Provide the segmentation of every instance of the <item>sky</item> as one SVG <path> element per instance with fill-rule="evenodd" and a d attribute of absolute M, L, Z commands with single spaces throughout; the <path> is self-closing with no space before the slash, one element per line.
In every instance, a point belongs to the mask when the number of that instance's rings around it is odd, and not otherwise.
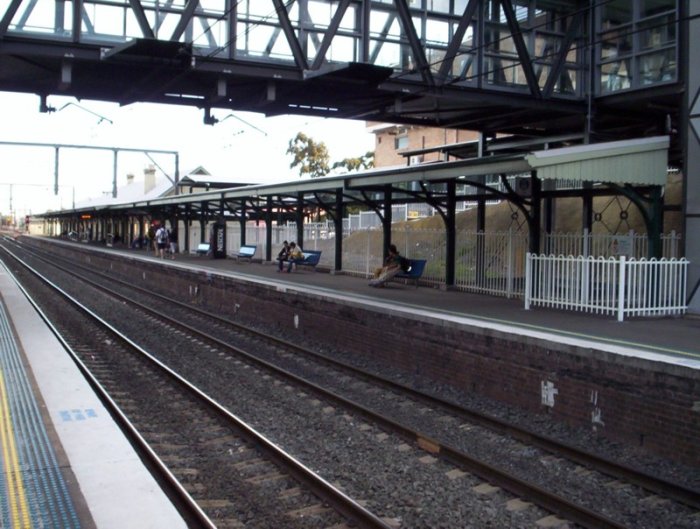
<path fill-rule="evenodd" d="M 15 214 L 16 218 L 50 209 L 70 208 L 76 202 L 111 192 L 114 170 L 113 148 L 168 151 L 168 153 L 147 155 L 140 152 L 120 152 L 117 157 L 117 186 L 126 185 L 126 174 L 133 173 L 136 181 L 143 180 L 143 170 L 150 164 L 156 165 L 158 175 L 174 173 L 176 151 L 179 155 L 180 176 L 201 165 L 215 177 L 227 177 L 231 182 L 274 183 L 299 179 L 298 171 L 288 168 L 292 158 L 285 153 L 289 142 L 300 131 L 327 146 L 331 163 L 350 157 L 357 157 L 374 149 L 374 135 L 365 131 L 365 122 L 298 116 L 283 116 L 268 118 L 261 114 L 213 109 L 211 114 L 221 121 L 213 126 L 203 124 L 203 110 L 187 107 L 150 104 L 137 104 L 121 107 L 117 104 L 55 96 L 48 96 L 47 104 L 57 110 L 49 113 L 39 113 L 40 100 L 37 95 L 0 92 L 0 215 Z M 59 195 L 53 193 L 56 163 L 55 144 L 110 148 L 106 150 L 61 147 L 58 151 Z M 50 146 L 34 147 L 9 143 L 38 143 Z"/>

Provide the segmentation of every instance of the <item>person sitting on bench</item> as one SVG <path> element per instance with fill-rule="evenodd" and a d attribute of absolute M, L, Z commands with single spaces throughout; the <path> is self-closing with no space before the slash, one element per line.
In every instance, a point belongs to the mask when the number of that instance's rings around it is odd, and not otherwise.
<path fill-rule="evenodd" d="M 278 271 L 282 273 L 285 260 L 288 263 L 287 268 L 287 272 L 290 274 L 295 260 L 303 260 L 304 258 L 303 252 L 301 248 L 297 246 L 295 242 L 291 242 L 289 245 L 289 250 L 286 259 L 279 259 Z"/>
<path fill-rule="evenodd" d="M 379 287 L 383 287 L 387 282 L 401 271 L 402 258 L 399 253 L 395 245 L 391 244 L 388 248 L 388 254 L 384 262 L 384 266 L 375 272 L 375 276 L 369 283 L 370 286 Z"/>
<path fill-rule="evenodd" d="M 282 247 L 278 254 L 277 259 L 280 263 L 280 270 L 281 268 L 281 263 L 282 261 L 286 261 L 289 254 L 289 245 L 288 241 L 284 240 L 283 243 Z"/>

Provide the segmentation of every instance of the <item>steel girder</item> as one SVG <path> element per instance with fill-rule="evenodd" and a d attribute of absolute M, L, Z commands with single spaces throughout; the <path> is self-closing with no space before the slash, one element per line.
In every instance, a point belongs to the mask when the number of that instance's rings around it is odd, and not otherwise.
<path fill-rule="evenodd" d="M 344 0 L 329 4 L 327 17 L 319 21 L 316 2 L 270 0 L 267 16 L 245 10 L 239 2 L 217 11 L 205 9 L 197 0 L 150 4 L 129 0 L 120 13 L 128 30 L 116 35 L 107 33 L 98 2 L 74 0 L 71 13 L 63 13 L 64 2 L 55 2 L 54 26 L 38 33 L 32 22 L 43 4 L 29 0 L 12 0 L 0 17 L 0 85 L 3 89 L 48 95 L 59 94 L 125 104 L 141 101 L 260 112 L 269 115 L 292 113 L 405 123 L 539 134 L 583 129 L 587 107 L 581 83 L 574 93 L 561 94 L 555 88 L 564 74 L 568 56 L 584 36 L 586 11 L 577 0 L 547 2 L 562 19 L 557 46 L 545 56 L 533 50 L 533 15 L 522 21 L 511 0 L 469 0 L 462 13 L 440 13 L 409 7 L 407 0 L 395 0 L 393 4 L 363 0 Z M 511 59 L 526 81 L 497 85 L 489 80 L 493 72 L 484 64 L 484 56 L 496 53 L 495 66 L 507 55 L 493 42 L 493 34 L 513 40 L 516 52 Z M 486 17 L 486 6 L 496 5 L 504 21 L 497 25 Z M 443 27 L 448 34 L 434 45 L 429 27 Z M 475 58 L 481 69 L 454 67 L 464 57 Z M 336 61 L 343 43 L 354 50 Z M 399 50 L 396 64 L 384 57 Z M 244 44 L 259 34 L 260 44 Z"/>

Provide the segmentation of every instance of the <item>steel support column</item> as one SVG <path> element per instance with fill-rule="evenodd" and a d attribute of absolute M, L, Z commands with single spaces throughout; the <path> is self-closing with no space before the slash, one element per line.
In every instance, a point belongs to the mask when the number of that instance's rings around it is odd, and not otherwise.
<path fill-rule="evenodd" d="M 549 235 L 554 231 L 554 227 L 556 208 L 556 200 L 550 196 L 545 196 L 543 203 L 543 221 L 545 233 Z M 545 191 L 554 190 L 556 189 L 555 181 L 548 180 L 542 183 Z M 544 254 L 549 254 L 549 247 L 547 245 L 543 250 Z"/>
<path fill-rule="evenodd" d="M 188 202 L 185 207 L 184 230 L 185 228 L 185 251 L 189 254 L 191 249 L 190 240 L 191 216 L 191 206 Z"/>
<path fill-rule="evenodd" d="M 335 245 L 334 270 L 338 271 L 342 270 L 342 254 L 343 232 L 343 220 L 344 212 L 342 188 L 336 189 L 335 198 L 335 205 L 333 218 L 335 234 Z"/>
<path fill-rule="evenodd" d="M 383 257 L 382 261 L 383 263 L 388 255 L 388 246 L 391 242 L 391 229 L 393 213 L 392 210 L 392 185 L 384 185 L 383 209 L 384 208 L 382 219 L 383 235 Z"/>
<path fill-rule="evenodd" d="M 455 284 L 455 269 L 456 247 L 456 181 L 453 179 L 448 182 L 447 187 L 447 199 L 445 217 L 446 241 L 446 275 L 445 280 L 446 284 L 446 288 L 452 288 Z"/>
<path fill-rule="evenodd" d="M 685 31 L 680 31 L 681 35 L 687 35 L 687 42 L 681 41 L 679 47 L 681 69 L 686 88 L 683 106 L 680 114 L 681 120 L 679 131 L 684 149 L 683 174 L 685 195 L 683 204 L 685 257 L 689 260 L 688 275 L 688 290 L 689 294 L 688 311 L 700 314 L 700 238 L 696 234 L 700 233 L 700 69 L 696 68 L 700 60 L 700 2 L 693 0 L 679 1 L 681 10 L 679 19 L 685 27 Z"/>
<path fill-rule="evenodd" d="M 592 182 L 583 182 L 582 201 L 582 230 L 590 234 L 592 230 L 593 220 L 593 194 L 590 192 L 592 188 Z"/>
<path fill-rule="evenodd" d="M 266 206 L 265 210 L 264 219 L 266 230 L 266 241 L 265 260 L 269 262 L 272 261 L 272 216 L 273 204 L 272 197 L 268 196 L 266 199 Z"/>
<path fill-rule="evenodd" d="M 139 214 L 138 219 L 138 232 L 139 242 L 143 242 L 145 235 L 144 216 Z"/>
<path fill-rule="evenodd" d="M 478 190 L 480 196 L 477 201 L 477 222 L 476 229 L 477 233 L 476 252 L 476 278 L 477 284 L 483 284 L 485 256 L 485 240 L 484 236 L 485 230 L 485 219 L 486 201 L 483 188 Z"/>
<path fill-rule="evenodd" d="M 247 233 L 246 235 L 247 206 L 244 200 L 241 204 L 239 221 L 240 225 L 240 246 L 246 245 Z"/>
<path fill-rule="evenodd" d="M 200 227 L 200 243 L 204 243 L 208 241 L 211 242 L 207 237 L 206 230 L 207 232 L 207 216 L 206 211 L 207 205 L 205 201 L 200 204 L 200 213 L 199 217 Z"/>
<path fill-rule="evenodd" d="M 223 241 L 223 247 L 219 249 L 223 255 L 221 256 L 225 258 L 227 253 L 227 239 L 226 232 L 225 209 L 225 202 L 222 194 L 222 197 L 219 203 L 218 213 L 216 223 L 218 225 L 218 229 L 223 230 L 224 234 Z M 244 224 L 243 223 L 244 228 L 241 235 L 244 239 L 245 235 L 245 202 L 242 205 L 242 216 Z"/>
<path fill-rule="evenodd" d="M 297 205 L 295 213 L 296 224 L 297 238 L 296 244 L 303 249 L 304 239 L 304 197 L 303 193 L 298 193 L 297 198 Z"/>
<path fill-rule="evenodd" d="M 536 171 L 532 171 L 531 176 L 532 185 L 531 186 L 531 207 L 528 220 L 529 232 L 529 251 L 536 254 L 540 254 L 541 224 L 541 181 L 537 178 Z"/>

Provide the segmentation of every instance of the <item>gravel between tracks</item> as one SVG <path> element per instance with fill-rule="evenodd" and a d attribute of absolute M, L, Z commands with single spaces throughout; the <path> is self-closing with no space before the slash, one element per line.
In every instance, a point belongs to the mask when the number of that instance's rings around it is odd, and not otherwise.
<path fill-rule="evenodd" d="M 547 514 L 532 508 L 521 512 L 505 510 L 505 502 L 513 497 L 501 491 L 486 495 L 474 494 L 470 489 L 480 481 L 469 475 L 455 477 L 454 468 L 433 459 L 426 453 L 399 441 L 309 396 L 305 396 L 301 408 L 298 390 L 284 384 L 260 385 L 248 375 L 249 369 L 233 360 L 212 360 L 201 348 L 186 342 L 163 346 L 173 336 L 168 331 L 150 328 L 144 333 L 142 320 L 131 311 L 126 310 L 116 314 L 113 306 L 106 307 L 127 331 L 144 336 L 145 346 L 161 347 L 161 354 L 175 367 L 185 370 L 195 383 L 212 392 L 244 418 L 253 417 L 255 425 L 329 480 L 337 483 L 352 496 L 368 500 L 368 508 L 406 528 L 533 527 L 535 520 Z M 418 378 L 408 377 L 388 366 L 316 344 L 308 344 L 329 355 L 431 393 L 440 395 L 461 404 L 528 427 L 635 467 L 700 488 L 700 473 L 695 469 L 652 457 L 638 450 L 608 442 L 591 432 L 569 428 L 549 420 L 546 416 L 535 416 L 444 387 L 437 387 Z M 700 520 L 679 525 L 666 518 L 662 520 L 651 517 L 652 511 L 639 513 L 639 527 L 700 527 Z M 314 424 L 305 434 L 300 434 L 299 423 Z M 374 470 L 371 474 L 357 470 L 363 467 Z M 526 449 L 521 457 L 530 457 Z M 460 425 L 446 425 L 453 429 Z"/>

